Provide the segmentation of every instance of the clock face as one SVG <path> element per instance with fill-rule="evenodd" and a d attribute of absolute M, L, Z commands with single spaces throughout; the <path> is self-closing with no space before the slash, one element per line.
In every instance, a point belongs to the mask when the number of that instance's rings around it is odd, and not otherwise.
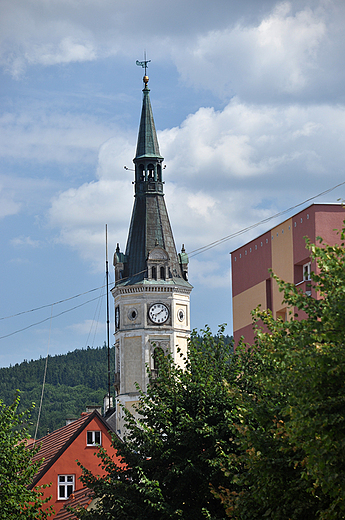
<path fill-rule="evenodd" d="M 166 322 L 168 320 L 169 316 L 169 310 L 167 306 L 161 303 L 155 303 L 149 308 L 148 315 L 151 321 L 156 324 L 162 324 Z"/>

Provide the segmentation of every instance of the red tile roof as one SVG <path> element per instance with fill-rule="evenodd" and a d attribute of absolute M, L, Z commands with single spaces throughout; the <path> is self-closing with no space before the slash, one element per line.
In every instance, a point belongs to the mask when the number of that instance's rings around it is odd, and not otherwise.
<path fill-rule="evenodd" d="M 66 502 L 63 508 L 58 512 L 54 518 L 54 520 L 74 520 L 76 519 L 75 515 L 66 509 L 67 506 L 71 506 L 71 507 L 80 509 L 81 508 L 86 508 L 91 502 L 93 498 L 93 492 L 87 488 L 83 488 L 70 495 L 69 499 Z"/>
<path fill-rule="evenodd" d="M 111 430 L 110 426 L 106 423 L 100 414 L 96 410 L 91 413 L 83 413 L 81 417 L 73 422 L 54 431 L 29 446 L 29 450 L 33 446 L 41 445 L 38 453 L 33 457 L 33 461 L 44 459 L 39 471 L 36 475 L 30 488 L 35 486 L 40 479 L 47 470 L 60 456 L 92 419 L 96 417 L 104 424 L 105 424 L 108 430 Z"/>

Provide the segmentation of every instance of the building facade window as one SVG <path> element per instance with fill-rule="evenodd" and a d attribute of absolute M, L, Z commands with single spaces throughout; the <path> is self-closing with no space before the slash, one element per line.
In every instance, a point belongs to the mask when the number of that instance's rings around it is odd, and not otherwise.
<path fill-rule="evenodd" d="M 97 446 L 101 445 L 101 431 L 87 431 L 87 445 L 90 446 Z"/>
<path fill-rule="evenodd" d="M 303 265 L 303 281 L 310 280 L 311 266 L 311 262 L 309 262 Z"/>
<path fill-rule="evenodd" d="M 75 488 L 75 476 L 73 475 L 58 475 L 58 499 L 61 500 L 67 500 L 70 495 L 74 492 Z"/>

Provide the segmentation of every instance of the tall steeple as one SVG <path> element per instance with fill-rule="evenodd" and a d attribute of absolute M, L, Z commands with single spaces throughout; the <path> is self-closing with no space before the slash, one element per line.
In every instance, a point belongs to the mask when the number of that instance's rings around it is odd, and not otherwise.
<path fill-rule="evenodd" d="M 149 78 L 145 75 L 143 79 L 145 86 L 143 90 L 143 99 L 135 159 L 133 159 L 135 167 L 135 198 L 125 255 L 116 250 L 114 258 L 116 285 L 131 285 L 139 283 L 154 283 L 159 280 L 159 282 L 189 286 L 187 279 L 187 266 L 185 262 L 182 267 L 181 259 L 177 254 L 171 227 L 164 199 L 162 173 L 162 164 L 164 159 L 160 154 L 149 94 L 148 82 Z M 160 265 L 158 272 L 155 260 L 159 249 L 166 252 L 164 265 Z"/>
<path fill-rule="evenodd" d="M 157 349 L 170 354 L 176 363 L 182 363 L 180 353 L 187 356 L 187 347 L 190 330 L 190 294 L 192 287 L 188 281 L 188 257 L 183 245 L 181 251 L 177 254 L 172 231 L 164 199 L 162 173 L 163 158 L 160 154 L 158 142 L 149 95 L 148 78 L 145 71 L 142 108 L 135 159 L 134 202 L 126 249 L 124 254 L 118 245 L 114 254 L 115 286 L 112 290 L 115 307 L 115 355 L 116 359 L 115 384 L 117 396 L 116 413 L 116 429 L 120 437 L 124 435 L 124 422 L 122 406 L 135 413 L 135 405 L 139 398 L 136 383 L 145 392 L 149 383 L 148 368 L 153 379 L 157 371 Z M 147 61 L 138 63 L 146 68 Z"/>

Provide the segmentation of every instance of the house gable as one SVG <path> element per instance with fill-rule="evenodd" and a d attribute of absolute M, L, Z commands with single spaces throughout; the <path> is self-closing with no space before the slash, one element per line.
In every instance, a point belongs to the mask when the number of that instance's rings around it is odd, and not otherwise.
<path fill-rule="evenodd" d="M 99 450 L 98 446 L 90 444 L 90 440 L 101 439 L 101 445 L 120 465 L 120 461 L 111 443 L 111 434 L 109 430 L 109 426 L 96 410 L 90 414 L 86 414 L 72 423 L 55 431 L 36 442 L 41 444 L 41 448 L 34 459 L 44 458 L 43 464 L 31 487 L 38 485 L 52 484 L 43 491 L 45 497 L 52 496 L 49 505 L 53 505 L 55 513 L 59 512 L 65 504 L 70 492 L 76 493 L 84 487 L 80 479 L 82 472 L 77 460 L 95 475 L 103 475 L 104 471 L 99 465 L 99 459 L 96 455 Z"/>

